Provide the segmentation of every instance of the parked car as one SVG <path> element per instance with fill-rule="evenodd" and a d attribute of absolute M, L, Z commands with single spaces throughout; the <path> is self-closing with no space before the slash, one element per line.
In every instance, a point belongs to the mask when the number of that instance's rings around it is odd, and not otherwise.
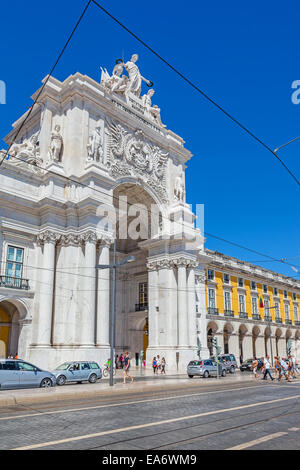
<path fill-rule="evenodd" d="M 55 386 L 56 382 L 55 375 L 48 371 L 43 370 L 25 361 L 18 359 L 19 360 L 11 359 L 0 359 L 0 389 L 26 388 L 41 387 L 50 387 Z"/>
<path fill-rule="evenodd" d="M 241 372 L 248 371 L 252 371 L 252 365 L 253 359 L 248 359 L 244 361 L 243 362 L 240 367 Z M 261 360 L 259 358 L 258 363 L 258 371 L 262 366 L 263 364 Z"/>
<path fill-rule="evenodd" d="M 238 365 L 235 356 L 232 354 L 222 354 L 218 356 L 219 361 L 221 361 L 226 369 L 226 372 L 229 373 L 234 373 L 236 368 L 238 367 Z"/>
<path fill-rule="evenodd" d="M 91 383 L 95 383 L 97 380 L 102 378 L 102 371 L 100 367 L 96 362 L 92 361 L 79 361 L 75 362 L 66 362 L 57 367 L 53 372 L 56 378 L 56 384 L 61 386 L 68 382 L 76 382 L 80 383 L 83 381 L 88 381 Z"/>
<path fill-rule="evenodd" d="M 226 374 L 226 369 L 222 363 L 216 364 L 218 363 L 211 359 L 206 359 L 202 360 L 196 360 L 190 361 L 187 367 L 187 374 L 189 378 L 193 378 L 195 376 L 202 376 L 206 378 L 210 376 L 217 376 L 217 367 L 219 367 L 219 375 L 224 377 Z"/>

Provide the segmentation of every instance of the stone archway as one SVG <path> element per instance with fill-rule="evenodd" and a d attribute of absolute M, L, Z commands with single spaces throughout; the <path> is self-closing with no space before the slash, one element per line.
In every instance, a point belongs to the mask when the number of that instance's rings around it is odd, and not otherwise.
<path fill-rule="evenodd" d="M 224 325 L 223 332 L 223 338 L 224 350 L 224 354 L 228 354 L 233 351 L 230 350 L 230 338 L 232 334 L 234 329 L 232 325 L 233 324 L 227 323 Z M 237 357 L 236 359 L 238 359 Z"/>
<path fill-rule="evenodd" d="M 210 321 L 207 326 L 207 347 L 209 351 L 209 355 L 212 356 L 214 355 L 213 345 L 212 341 L 214 337 L 218 330 L 218 326 L 215 321 Z"/>
<path fill-rule="evenodd" d="M 282 335 L 282 330 L 279 328 L 277 328 L 275 332 L 275 341 L 276 355 L 279 356 L 281 355 L 280 347 L 279 342 Z"/>
<path fill-rule="evenodd" d="M 244 343 L 245 337 L 248 330 L 248 329 L 245 324 L 241 324 L 239 327 L 238 333 L 239 339 L 239 349 L 240 357 L 244 359 L 245 358 Z"/>
<path fill-rule="evenodd" d="M 26 308 L 23 303 L 15 299 L 11 299 L 7 300 L 1 300 L 0 303 L 0 357 L 5 357 L 19 353 L 19 342 L 22 328 L 21 321 L 23 319 L 26 317 Z"/>
<path fill-rule="evenodd" d="M 259 336 L 260 332 L 260 329 L 257 325 L 252 328 L 252 341 L 253 357 L 257 357 L 259 352 L 257 346 L 257 340 Z"/>

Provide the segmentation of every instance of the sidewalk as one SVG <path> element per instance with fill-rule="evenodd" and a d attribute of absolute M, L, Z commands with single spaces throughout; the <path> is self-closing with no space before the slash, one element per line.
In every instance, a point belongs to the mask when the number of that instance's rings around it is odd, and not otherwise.
<path fill-rule="evenodd" d="M 109 384 L 109 378 L 104 378 L 100 380 L 95 384 L 86 383 L 82 384 L 67 384 L 63 386 L 43 389 L 39 388 L 35 389 L 4 390 L 0 391 L 0 406 L 4 406 L 25 405 L 37 403 L 45 403 L 60 400 L 81 399 L 87 399 L 125 395 L 132 392 L 149 392 L 185 390 L 187 387 L 191 388 L 195 388 L 195 392 L 206 385 L 228 385 L 253 381 L 252 375 L 247 373 L 241 373 L 237 371 L 233 374 L 229 374 L 225 377 L 204 379 L 199 377 L 189 379 L 186 374 L 171 373 L 168 375 L 153 374 L 152 370 L 144 371 L 141 376 L 139 368 L 132 368 L 131 375 L 135 378 L 132 384 L 128 378 L 125 386 L 123 380 L 122 370 L 118 370 L 114 379 L 115 384 L 112 388 Z"/>

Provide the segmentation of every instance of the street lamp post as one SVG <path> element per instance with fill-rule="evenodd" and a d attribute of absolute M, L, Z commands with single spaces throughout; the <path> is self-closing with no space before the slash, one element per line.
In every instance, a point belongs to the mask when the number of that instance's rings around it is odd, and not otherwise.
<path fill-rule="evenodd" d="M 274 309 L 277 307 L 275 306 L 272 307 L 266 307 L 264 308 L 268 310 L 268 323 L 270 331 L 270 345 L 271 359 L 271 363 L 273 367 L 273 357 L 272 340 L 271 323 L 271 317 L 269 313 L 269 310 Z"/>
<path fill-rule="evenodd" d="M 116 259 L 116 238 L 114 239 L 113 258 L 113 263 L 108 265 L 96 265 L 96 269 L 112 269 L 112 296 L 111 309 L 110 340 L 110 357 L 111 361 L 110 370 L 110 386 L 113 386 L 113 375 L 114 365 L 115 333 L 115 316 L 116 294 L 116 269 L 121 266 L 127 263 L 131 262 L 135 260 L 135 256 L 128 256 L 117 264 Z"/>

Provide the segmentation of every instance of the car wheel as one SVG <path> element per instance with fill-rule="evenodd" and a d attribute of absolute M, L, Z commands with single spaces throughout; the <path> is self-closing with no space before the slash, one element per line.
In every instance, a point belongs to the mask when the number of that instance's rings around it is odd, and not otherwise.
<path fill-rule="evenodd" d="M 230 373 L 233 374 L 235 373 L 235 369 L 234 366 L 231 366 L 230 369 Z"/>
<path fill-rule="evenodd" d="M 57 377 L 56 384 L 60 386 L 64 385 L 66 381 L 66 377 L 63 375 L 61 375 Z"/>
<path fill-rule="evenodd" d="M 190 378 L 193 378 L 195 376 L 191 375 L 188 374 L 189 379 Z"/>
<path fill-rule="evenodd" d="M 204 371 L 203 376 L 204 378 L 208 378 L 209 376 L 209 372 L 208 371 Z"/>
<path fill-rule="evenodd" d="M 45 388 L 52 387 L 52 382 L 50 378 L 45 378 L 41 381 L 40 386 L 41 388 Z"/>
<path fill-rule="evenodd" d="M 97 375 L 95 374 L 91 374 L 91 376 L 89 378 L 89 382 L 92 383 L 96 383 L 97 379 Z"/>
<path fill-rule="evenodd" d="M 222 370 L 222 374 L 221 372 L 222 377 L 225 377 L 226 375 L 226 370 Z"/>

